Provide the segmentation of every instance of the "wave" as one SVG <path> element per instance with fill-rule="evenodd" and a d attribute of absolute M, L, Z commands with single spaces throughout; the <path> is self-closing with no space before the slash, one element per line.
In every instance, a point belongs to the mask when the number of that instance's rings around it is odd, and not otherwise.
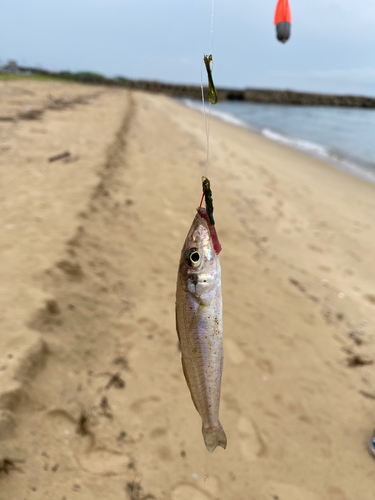
<path fill-rule="evenodd" d="M 219 111 L 206 107 L 206 113 L 216 117 L 228 123 L 246 128 L 251 128 L 248 123 L 244 121 L 229 113 Z M 198 111 L 203 112 L 202 105 L 203 104 L 189 99 L 183 99 L 182 102 L 187 106 Z"/>
<path fill-rule="evenodd" d="M 267 128 L 260 129 L 261 134 L 270 139 L 289 146 L 318 158 L 328 161 L 335 166 L 348 173 L 372 182 L 375 183 L 375 178 L 374 165 L 369 163 L 367 164 L 360 160 L 347 158 L 342 153 L 335 151 L 316 143 L 297 138 L 290 137 L 286 135 L 274 131 Z"/>
<path fill-rule="evenodd" d="M 329 161 L 334 166 L 350 174 L 364 179 L 375 184 L 375 165 L 356 158 L 350 158 L 338 151 L 333 150 L 319 144 L 299 138 L 289 136 L 280 132 L 266 128 L 259 127 L 255 125 L 240 119 L 230 113 L 210 109 L 210 114 L 226 122 L 252 131 L 262 135 L 269 139 L 283 144 L 323 160 Z M 198 111 L 203 112 L 201 103 L 186 98 L 181 101 L 187 106 Z"/>
<path fill-rule="evenodd" d="M 325 158 L 329 157 L 328 149 L 318 144 L 308 141 L 296 138 L 289 137 L 280 133 L 274 131 L 267 128 L 263 128 L 265 129 L 261 129 L 261 133 L 266 137 L 273 140 L 293 147 L 302 151 L 308 152 Z"/>

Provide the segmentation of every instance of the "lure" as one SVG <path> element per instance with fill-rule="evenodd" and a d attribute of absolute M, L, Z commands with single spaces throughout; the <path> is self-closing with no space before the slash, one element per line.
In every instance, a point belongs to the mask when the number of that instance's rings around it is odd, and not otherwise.
<path fill-rule="evenodd" d="M 208 96 L 209 102 L 213 105 L 217 104 L 218 100 L 218 98 L 214 83 L 213 82 L 211 66 L 212 59 L 212 55 L 207 56 L 206 54 L 204 57 L 204 61 L 206 68 L 208 76 Z"/>
<path fill-rule="evenodd" d="M 203 191 L 202 202 L 203 200 L 203 195 L 205 199 L 206 209 L 210 222 L 210 223 L 213 227 L 215 224 L 213 213 L 214 209 L 213 204 L 212 192 L 210 186 L 210 182 L 206 177 L 202 177 L 202 183 Z"/>

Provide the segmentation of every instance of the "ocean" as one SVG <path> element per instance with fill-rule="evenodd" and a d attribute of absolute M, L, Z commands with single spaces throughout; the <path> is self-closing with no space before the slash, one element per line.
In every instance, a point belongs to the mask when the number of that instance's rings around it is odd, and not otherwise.
<path fill-rule="evenodd" d="M 375 183 L 375 109 L 346 108 L 342 107 L 288 105 L 276 104 L 263 104 L 234 101 L 225 101 L 209 107 L 211 114 L 225 121 L 251 130 L 261 134 L 273 140 L 290 146 L 319 158 L 326 160 L 335 166 L 345 171 Z M 188 106 L 202 111 L 202 102 L 197 100 L 183 99 L 184 103 Z"/>

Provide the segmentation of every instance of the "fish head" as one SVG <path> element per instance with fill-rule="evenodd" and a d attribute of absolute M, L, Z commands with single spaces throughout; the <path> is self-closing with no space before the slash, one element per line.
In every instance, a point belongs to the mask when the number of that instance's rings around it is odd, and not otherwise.
<path fill-rule="evenodd" d="M 182 250 L 179 271 L 185 279 L 184 280 L 187 290 L 193 295 L 200 298 L 214 289 L 220 281 L 220 267 L 218 254 L 221 249 L 214 226 L 210 225 L 209 219 L 205 209 L 200 208 L 194 219 L 186 239 Z"/>

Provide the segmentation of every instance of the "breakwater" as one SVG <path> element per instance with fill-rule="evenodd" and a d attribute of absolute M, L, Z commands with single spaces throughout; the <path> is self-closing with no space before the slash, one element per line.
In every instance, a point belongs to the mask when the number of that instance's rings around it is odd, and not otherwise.
<path fill-rule="evenodd" d="M 268 104 L 278 104 L 320 106 L 334 106 L 364 108 L 375 108 L 375 98 L 371 97 L 355 95 L 340 95 L 300 92 L 289 90 L 259 89 L 252 88 L 240 89 L 223 88 L 217 87 L 219 101 L 243 101 Z M 18 66 L 17 71 L 22 74 L 34 74 L 76 82 L 99 85 L 119 86 L 132 89 L 165 94 L 172 97 L 183 97 L 197 99 L 201 99 L 201 87 L 197 85 L 176 84 L 145 80 L 134 80 L 123 77 L 111 78 L 92 72 L 83 72 L 73 73 L 68 71 L 54 72 L 42 69 Z M 207 99 L 207 87 L 204 91 Z"/>

